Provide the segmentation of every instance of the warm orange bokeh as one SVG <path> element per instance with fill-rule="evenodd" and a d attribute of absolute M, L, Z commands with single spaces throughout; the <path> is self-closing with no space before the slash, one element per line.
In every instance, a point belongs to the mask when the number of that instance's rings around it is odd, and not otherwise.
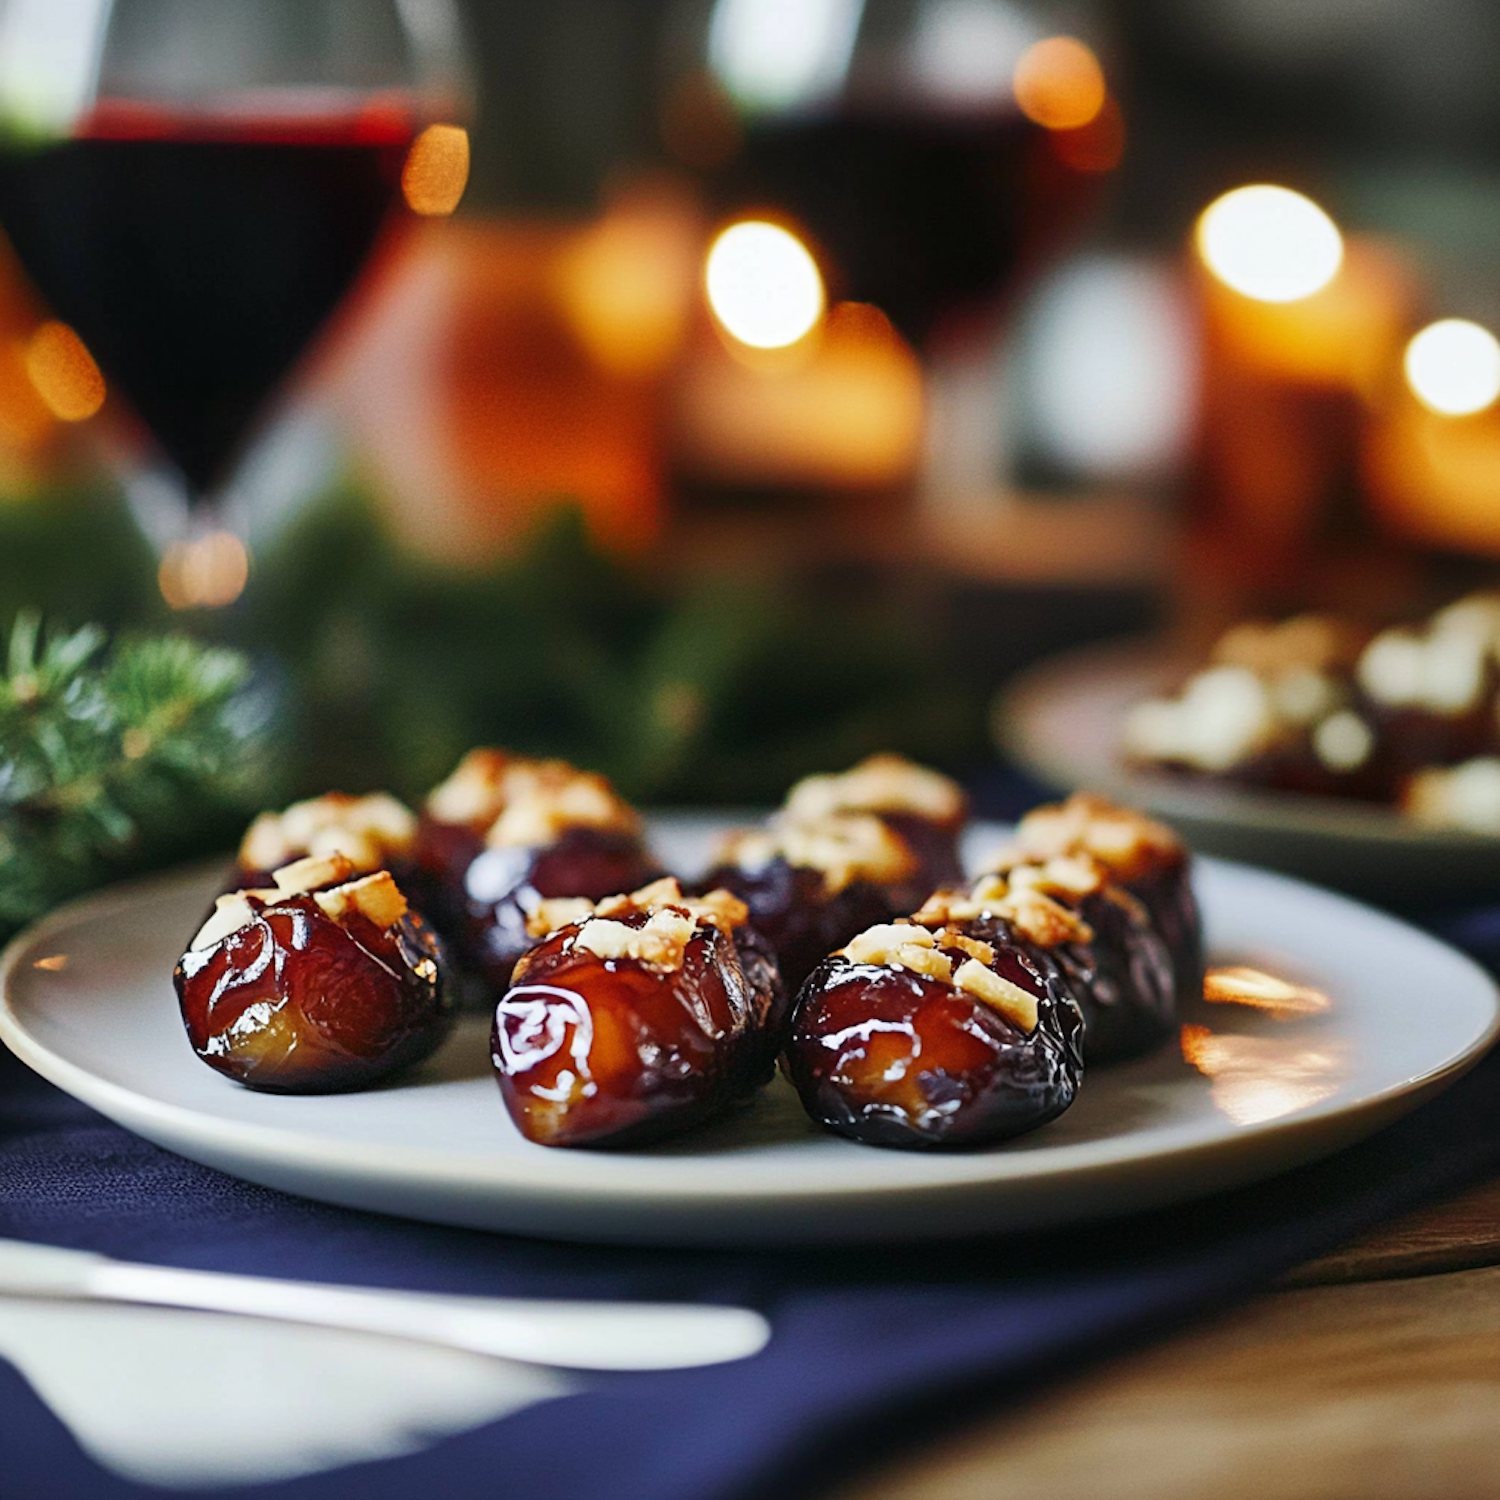
<path fill-rule="evenodd" d="M 731 355 L 719 341 L 705 342 L 683 372 L 678 399 L 676 432 L 679 460 L 693 475 L 735 482 L 859 488 L 898 483 L 912 475 L 919 457 L 923 420 L 923 383 L 918 359 L 882 313 L 871 305 L 845 302 L 831 309 L 816 340 L 794 358 L 772 356 L 759 362 Z"/>
<path fill-rule="evenodd" d="M 644 184 L 620 196 L 596 222 L 558 252 L 554 290 L 573 333 L 603 371 L 628 378 L 659 375 L 673 362 L 684 344 L 691 317 L 703 231 L 694 200 L 666 184 Z"/>
<path fill-rule="evenodd" d="M 34 388 L 50 412 L 62 421 L 79 422 L 94 416 L 104 404 L 106 389 L 102 374 L 82 340 L 70 327 L 56 320 L 40 324 L 26 344 L 25 365 Z"/>
<path fill-rule="evenodd" d="M 1103 70 L 1091 49 L 1079 39 L 1062 35 L 1041 40 L 1027 49 L 1017 63 L 1012 81 L 1016 101 L 1023 113 L 1034 122 L 1054 130 L 1071 130 L 1085 126 L 1103 110 L 1107 94 Z"/>
<path fill-rule="evenodd" d="M 1500 557 L 1500 408 L 1492 407 L 1471 416 L 1448 416 L 1429 411 L 1402 387 L 1366 431 L 1361 468 L 1376 516 L 1393 532 L 1418 544 Z"/>
<path fill-rule="evenodd" d="M 416 234 L 327 379 L 330 392 L 404 541 L 427 553 L 462 565 L 506 550 L 529 532 L 540 514 L 561 500 L 579 503 L 595 537 L 615 548 L 642 549 L 658 534 L 661 506 L 660 381 L 606 368 L 596 353 L 610 336 L 588 322 L 589 296 L 565 301 L 571 255 L 592 231 L 586 226 L 455 219 L 430 223 Z"/>
<path fill-rule="evenodd" d="M 224 607 L 239 597 L 248 581 L 249 557 L 243 542 L 229 531 L 214 531 L 195 539 L 171 544 L 162 560 L 158 572 L 159 588 L 166 603 L 174 610 Z"/>
<path fill-rule="evenodd" d="M 436 124 L 425 128 L 413 142 L 403 168 L 401 183 L 404 199 L 413 211 L 424 216 L 445 216 L 454 212 L 460 203 L 467 184 L 470 166 L 470 150 L 467 132 L 459 126 Z"/>

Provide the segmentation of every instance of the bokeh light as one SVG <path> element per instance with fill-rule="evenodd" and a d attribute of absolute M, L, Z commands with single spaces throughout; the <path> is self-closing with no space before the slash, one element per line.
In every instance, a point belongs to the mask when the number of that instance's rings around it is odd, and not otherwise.
<path fill-rule="evenodd" d="M 1217 199 L 1201 214 L 1196 231 L 1197 250 L 1208 268 L 1219 280 L 1246 297 L 1269 303 L 1287 303 L 1308 297 L 1327 286 L 1337 274 L 1343 259 L 1343 239 L 1335 223 L 1315 202 L 1294 191 L 1267 183 L 1238 188 Z"/>
<path fill-rule="evenodd" d="M 810 252 L 791 232 L 765 221 L 741 221 L 724 230 L 711 245 L 705 265 L 705 283 L 709 305 L 722 327 L 736 340 L 755 349 L 785 348 L 799 342 L 819 324 L 825 305 L 824 281 Z"/>
<path fill-rule="evenodd" d="M 1457 416 L 1478 413 L 1493 405 L 1500 396 L 1500 343 L 1490 331 L 1471 321 L 1452 318 L 1434 322 L 1417 333 L 1407 345 L 1404 358 L 1405 377 L 1412 392 L 1428 409 L 1442 415 Z"/>
<path fill-rule="evenodd" d="M 248 581 L 249 557 L 244 543 L 230 531 L 217 530 L 194 539 L 176 542 L 169 547 L 158 569 L 158 584 L 164 600 L 174 610 L 224 607 L 239 597 Z"/>
<path fill-rule="evenodd" d="M 79 422 L 93 416 L 103 405 L 107 393 L 104 378 L 84 343 L 70 327 L 60 322 L 49 321 L 39 325 L 26 344 L 25 365 L 33 387 L 51 413 L 62 421 Z"/>
<path fill-rule="evenodd" d="M 470 150 L 467 132 L 461 127 L 445 124 L 434 124 L 423 130 L 412 144 L 403 168 L 401 186 L 407 205 L 422 216 L 443 216 L 451 214 L 458 207 L 466 187 L 470 168 Z"/>
<path fill-rule="evenodd" d="M 1074 37 L 1056 36 L 1035 43 L 1024 52 L 1017 63 L 1013 77 L 1013 89 L 1017 105 L 1028 118 L 1051 130 L 1081 129 L 1098 115 L 1106 100 L 1106 85 L 1102 67 L 1089 47 Z"/>

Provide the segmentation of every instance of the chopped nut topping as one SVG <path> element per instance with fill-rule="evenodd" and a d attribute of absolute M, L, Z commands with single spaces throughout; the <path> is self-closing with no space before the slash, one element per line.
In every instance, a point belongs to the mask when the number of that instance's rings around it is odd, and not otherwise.
<path fill-rule="evenodd" d="M 1093 929 L 1074 912 L 1032 884 L 1008 885 L 998 874 L 979 878 L 971 892 L 936 891 L 916 914 L 915 921 L 934 924 L 965 923 L 992 916 L 1009 922 L 1021 936 L 1040 946 L 1049 947 L 1065 942 L 1092 942 Z"/>
<path fill-rule="evenodd" d="M 344 854 L 362 872 L 373 871 L 410 852 L 415 837 L 416 821 L 414 814 L 395 798 L 381 792 L 359 798 L 333 792 L 324 796 L 292 804 L 280 813 L 266 812 L 255 819 L 243 838 L 238 857 L 241 868 L 272 871 L 300 855 Z"/>
<path fill-rule="evenodd" d="M 1023 936 L 1040 946 L 1049 947 L 1066 942 L 1090 943 L 1094 936 L 1092 928 L 1073 912 L 1039 890 L 1013 890 L 1005 901 L 997 905 L 997 914 L 1009 921 Z"/>
<path fill-rule="evenodd" d="M 188 946 L 194 951 L 210 948 L 252 923 L 261 910 L 310 893 L 328 918 L 341 923 L 355 911 L 382 929 L 396 925 L 408 911 L 408 903 L 390 873 L 382 871 L 349 881 L 353 868 L 349 860 L 337 855 L 326 861 L 303 860 L 276 872 L 277 887 L 236 891 L 218 897 L 213 911 Z M 317 878 L 306 884 L 295 872 L 315 865 L 340 872 L 333 877 L 341 882 L 328 889 L 328 882 Z"/>
<path fill-rule="evenodd" d="M 943 947 L 957 949 L 965 953 L 982 964 L 992 964 L 995 955 L 993 947 L 989 944 L 972 938 L 954 929 L 945 929 L 939 940 Z"/>
<path fill-rule="evenodd" d="M 986 966 L 994 961 L 993 947 L 949 930 L 936 933 L 921 925 L 896 923 L 876 925 L 852 940 L 841 952 L 851 963 L 900 968 L 964 990 L 1000 1011 L 1021 1029 L 1032 1030 L 1037 1022 L 1037 999 Z M 956 949 L 969 955 L 955 970 L 951 957 L 940 949 Z"/>
<path fill-rule="evenodd" d="M 1370 644 L 1358 663 L 1357 674 L 1360 684 L 1373 699 L 1389 707 L 1416 707 L 1438 715 L 1453 715 L 1467 711 L 1477 703 L 1485 683 L 1486 666 L 1490 655 L 1489 641 L 1463 628 L 1434 629 L 1424 635 L 1408 630 L 1393 629 L 1381 633 Z"/>
<path fill-rule="evenodd" d="M 327 856 L 308 856 L 275 870 L 272 878 L 279 893 L 284 896 L 302 894 L 347 881 L 356 872 L 354 863 L 343 854 L 335 853 Z"/>
<path fill-rule="evenodd" d="M 1021 862 L 1003 871 L 1012 889 L 1035 889 L 1047 894 L 1075 898 L 1096 893 L 1107 883 L 1107 873 L 1100 863 L 1086 853 L 1052 857 L 1041 864 Z"/>
<path fill-rule="evenodd" d="M 382 871 L 338 886 L 330 890 L 320 890 L 314 893 L 314 899 L 329 919 L 343 923 L 351 913 L 358 913 L 379 928 L 388 929 L 401 921 L 408 909 L 408 903 L 389 872 Z"/>
<path fill-rule="evenodd" d="M 992 874 L 979 877 L 967 892 L 943 889 L 934 893 L 914 916 L 915 921 L 940 926 L 977 920 L 984 916 L 997 914 L 1009 891 L 1008 885 L 1002 877 Z"/>
<path fill-rule="evenodd" d="M 552 843 L 569 828 L 583 826 L 631 834 L 639 832 L 640 819 L 601 775 L 580 770 L 565 762 L 514 756 L 500 750 L 479 748 L 466 755 L 452 775 L 429 795 L 426 805 L 429 814 L 440 822 L 466 824 L 483 833 L 490 848 L 543 846 Z"/>
<path fill-rule="evenodd" d="M 197 932 L 189 946 L 192 952 L 212 947 L 251 923 L 257 915 L 257 909 L 250 904 L 250 897 L 262 905 L 271 904 L 281 898 L 281 893 L 273 889 L 255 889 L 224 894 L 216 898 L 215 909 Z"/>
<path fill-rule="evenodd" d="M 572 940 L 572 947 L 590 952 L 603 959 L 630 958 L 658 972 L 672 972 L 682 967 L 687 946 L 697 932 L 697 923 L 691 917 L 668 906 L 654 912 L 643 926 L 638 928 L 604 918 L 591 918 L 581 925 Z"/>
<path fill-rule="evenodd" d="M 1192 676 L 1177 698 L 1152 698 L 1133 705 L 1124 723 L 1124 750 L 1135 760 L 1178 763 L 1220 773 L 1267 750 L 1276 742 L 1280 729 L 1270 686 L 1247 667 L 1217 665 Z"/>
<path fill-rule="evenodd" d="M 893 884 L 914 875 L 919 861 L 908 845 L 875 815 L 838 812 L 807 822 L 796 822 L 782 815 L 773 820 L 770 829 L 731 835 L 721 848 L 721 857 L 745 870 L 757 870 L 779 856 L 792 866 L 817 870 L 823 875 L 826 892 L 834 895 L 859 879 L 875 884 Z"/>
<path fill-rule="evenodd" d="M 877 925 L 856 936 L 841 951 L 852 963 L 897 967 L 925 975 L 945 983 L 952 981 L 952 961 L 937 950 L 937 936 L 927 928 L 915 924 L 895 923 Z"/>
<path fill-rule="evenodd" d="M 527 920 L 527 935 L 540 939 L 566 927 L 583 924 L 573 943 L 605 957 L 635 957 L 647 962 L 640 952 L 602 952 L 597 944 L 609 945 L 622 942 L 614 928 L 639 934 L 649 931 L 677 932 L 679 920 L 686 923 L 687 940 L 698 927 L 713 926 L 726 935 L 749 920 L 746 904 L 727 890 L 717 889 L 702 897 L 684 897 L 676 878 L 665 877 L 629 895 L 615 895 L 596 903 L 580 898 L 557 898 L 542 901 Z M 632 928 L 615 917 L 645 913 L 649 919 L 643 928 Z M 669 970 L 680 965 L 681 952 L 674 961 L 652 959 L 649 966 Z M 581 932 L 593 933 L 586 942 Z M 647 945 L 656 945 L 657 939 L 650 938 Z M 652 928 L 659 916 L 664 921 Z"/>
<path fill-rule="evenodd" d="M 505 789 L 505 773 L 515 760 L 507 751 L 489 748 L 478 748 L 467 753 L 452 773 L 430 793 L 425 803 L 426 811 L 439 822 L 487 827 L 503 811 L 508 795 Z"/>
<path fill-rule="evenodd" d="M 972 957 L 960 966 L 954 976 L 954 984 L 992 1007 L 1020 1029 L 1031 1032 L 1039 1021 L 1037 997 Z"/>
<path fill-rule="evenodd" d="M 527 917 L 526 927 L 527 935 L 536 939 L 544 938 L 554 931 L 584 921 L 595 913 L 595 904 L 587 898 L 578 897 L 544 898 Z"/>
<path fill-rule="evenodd" d="M 578 771 L 559 762 L 545 762 L 533 775 L 514 770 L 507 779 L 511 793 L 508 803 L 486 833 L 486 845 L 491 848 L 543 846 L 554 842 L 568 829 L 581 826 L 627 834 L 639 832 L 639 816 L 619 798 L 604 776 Z"/>
<path fill-rule="evenodd" d="M 807 776 L 792 788 L 784 805 L 785 817 L 792 822 L 812 822 L 840 813 L 907 813 L 942 823 L 953 823 L 962 819 L 967 802 L 960 787 L 949 778 L 892 753 L 872 755 L 844 774 Z"/>
<path fill-rule="evenodd" d="M 1119 806 L 1093 794 L 1076 793 L 1065 802 L 1038 808 L 1024 816 L 1016 830 L 1018 847 L 1034 859 L 1044 860 L 1067 855 L 1087 855 L 1098 861 L 1116 880 L 1128 881 L 1144 875 L 1163 863 L 1180 861 L 1183 846 L 1171 830 L 1137 812 Z"/>

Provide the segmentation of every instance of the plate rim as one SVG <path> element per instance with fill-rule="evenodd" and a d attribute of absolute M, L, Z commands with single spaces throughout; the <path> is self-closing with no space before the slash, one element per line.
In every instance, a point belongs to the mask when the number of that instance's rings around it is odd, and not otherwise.
<path fill-rule="evenodd" d="M 1151 669 L 1191 670 L 1195 662 L 1162 637 L 1135 636 L 1092 643 L 1049 656 L 1017 673 L 995 695 L 988 716 L 992 740 L 1007 756 L 1045 784 L 1065 790 L 1089 782 L 1148 806 L 1165 816 L 1238 822 L 1264 831 L 1337 838 L 1357 843 L 1417 849 L 1434 853 L 1452 850 L 1500 852 L 1500 834 L 1422 826 L 1402 817 L 1394 808 L 1305 793 L 1281 793 L 1223 784 L 1203 785 L 1192 780 L 1131 770 L 1114 757 L 1093 767 L 1070 769 L 1039 755 L 1033 738 L 1023 729 L 1032 707 L 1040 699 L 1053 697 L 1069 679 L 1094 677 L 1110 669 L 1144 675 Z"/>
<path fill-rule="evenodd" d="M 1354 1101 L 1325 1099 L 1285 1117 L 1211 1138 L 1180 1139 L 1191 1127 L 1166 1125 L 1105 1140 L 1034 1147 L 1021 1153 L 878 1153 L 869 1160 L 909 1162 L 902 1181 L 876 1181 L 863 1174 L 834 1186 L 811 1170 L 804 1180 L 783 1175 L 786 1162 L 761 1162 L 759 1172 L 716 1183 L 701 1172 L 682 1180 L 684 1157 L 625 1153 L 636 1175 L 611 1177 L 622 1152 L 569 1152 L 569 1158 L 595 1164 L 559 1184 L 551 1167 L 557 1153 L 538 1147 L 536 1155 L 493 1157 L 499 1173 L 476 1169 L 486 1160 L 478 1154 L 350 1141 L 310 1134 L 308 1128 L 242 1121 L 159 1098 L 92 1072 L 33 1037 L 16 1009 L 11 990 L 26 958 L 60 933 L 209 875 L 224 862 L 199 862 L 110 887 L 68 902 L 18 934 L 0 955 L 0 1041 L 41 1076 L 121 1126 L 166 1145 L 142 1124 L 165 1123 L 173 1134 L 217 1148 L 219 1171 L 224 1153 L 272 1161 L 277 1168 L 349 1177 L 359 1186 L 388 1182 L 393 1159 L 405 1164 L 402 1173 L 462 1193 L 520 1192 L 566 1207 L 585 1197 L 602 1210 L 630 1205 L 672 1215 L 774 1199 L 799 1208 L 818 1203 L 847 1207 L 898 1197 L 908 1204 L 929 1198 L 1012 1190 L 1046 1195 L 1133 1167 L 1159 1177 L 1190 1176 L 1195 1163 L 1247 1155 L 1254 1159 L 1244 1172 L 1223 1174 L 1222 1186 L 1270 1175 L 1364 1137 L 1455 1081 L 1478 1063 L 1500 1038 L 1500 987 L 1474 959 L 1411 924 L 1333 891 L 1253 866 L 1199 856 L 1202 865 L 1236 880 L 1291 886 L 1390 926 L 1455 963 L 1482 987 L 1490 1005 L 1486 1025 L 1462 1051 Z M 643 1237 L 611 1230 L 570 1236 L 639 1244 Z M 1190 1188 L 1146 1197 L 1140 1207 L 1201 1195 Z M 839 1234 L 791 1232 L 781 1243 L 853 1237 Z M 986 1163 L 966 1171 L 943 1163 Z M 675 1231 L 666 1243 L 695 1242 Z M 1080 1222 L 1089 1217 L 1070 1213 L 1057 1222 Z M 165 1149 L 203 1161 L 174 1143 Z"/>

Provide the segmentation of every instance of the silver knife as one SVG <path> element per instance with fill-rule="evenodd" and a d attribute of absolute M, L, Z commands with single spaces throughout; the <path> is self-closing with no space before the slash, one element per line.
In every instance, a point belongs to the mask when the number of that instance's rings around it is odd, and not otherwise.
<path fill-rule="evenodd" d="M 639 1371 L 697 1367 L 754 1356 L 770 1339 L 768 1321 L 751 1309 L 717 1305 L 474 1297 L 381 1290 L 188 1270 L 115 1260 L 100 1254 L 0 1239 L 0 1295 L 150 1304 L 258 1317 L 368 1332 L 452 1347 L 523 1362 L 583 1370 Z"/>

